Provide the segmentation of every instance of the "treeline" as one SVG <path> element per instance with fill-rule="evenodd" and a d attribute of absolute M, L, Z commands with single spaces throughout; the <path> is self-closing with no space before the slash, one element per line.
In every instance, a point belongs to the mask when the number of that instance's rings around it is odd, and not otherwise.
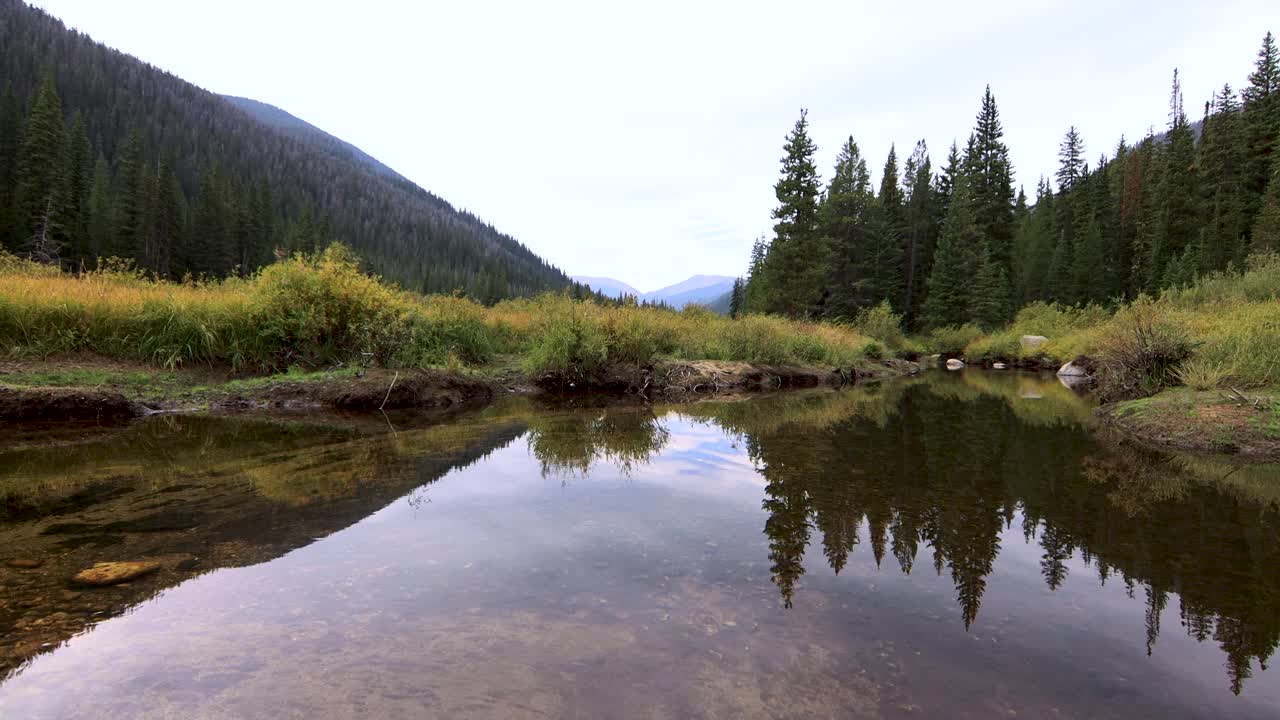
<path fill-rule="evenodd" d="M 58 20 L 17 0 L 0 1 L 0 248 L 70 268 L 93 267 L 104 257 L 119 256 L 163 278 L 179 278 L 188 273 L 218 277 L 249 272 L 284 252 L 316 250 L 336 239 L 353 246 L 375 271 L 406 288 L 431 292 L 461 292 L 486 301 L 570 286 L 569 279 L 515 240 L 375 164 L 338 141 L 271 128 L 228 101 L 67 28 Z"/>
<path fill-rule="evenodd" d="M 1246 85 L 1239 95 L 1227 84 L 1207 102 L 1199 125 L 1190 123 L 1175 69 L 1167 131 L 1131 145 L 1122 138 L 1110 157 L 1105 153 L 1090 168 L 1083 139 L 1073 125 L 1061 143 L 1056 185 L 1041 177 L 1032 200 L 1014 186 L 1014 175 L 995 98 L 988 86 L 973 130 L 963 148 L 953 143 L 938 173 L 922 139 L 901 165 L 894 148 L 889 151 L 878 189 L 873 190 L 866 159 L 851 136 L 840 149 L 831 180 L 822 188 L 805 111 L 787 137 L 776 194 L 774 238 L 755 242 L 746 278 L 735 286 L 732 310 L 851 320 L 869 308 L 887 302 L 913 330 L 974 323 L 989 329 L 1006 323 L 1018 307 L 1035 301 L 1108 304 L 1187 284 L 1208 272 L 1242 267 L 1249 253 L 1280 251 L 1280 167 L 1275 150 L 1280 126 L 1280 50 L 1268 32 Z"/>

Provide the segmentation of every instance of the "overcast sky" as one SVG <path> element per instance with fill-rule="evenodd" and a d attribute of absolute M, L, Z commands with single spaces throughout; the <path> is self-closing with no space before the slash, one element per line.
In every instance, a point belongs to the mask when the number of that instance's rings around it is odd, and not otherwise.
<path fill-rule="evenodd" d="M 1165 122 L 1172 68 L 1181 68 L 1188 115 L 1199 117 L 1204 100 L 1225 82 L 1242 86 L 1266 30 L 1280 31 L 1280 4 L 1273 0 L 1198 2 L 831 2 L 602 3 L 223 0 L 214 4 L 166 0 L 39 0 L 36 4 L 95 38 L 213 91 L 268 101 L 364 149 L 422 186 L 496 225 L 569 273 L 613 276 L 648 291 L 698 273 L 740 275 L 754 237 L 769 232 L 781 146 L 801 107 L 807 107 L 825 181 L 843 138 L 854 135 L 877 178 L 892 141 L 904 160 L 918 138 L 927 140 L 937 167 L 953 139 L 967 137 L 987 82 L 996 95 L 1019 183 L 1032 193 L 1039 175 L 1053 173 L 1058 142 L 1070 123 L 1081 129 L 1091 162 L 1124 134 L 1132 139 Z"/>

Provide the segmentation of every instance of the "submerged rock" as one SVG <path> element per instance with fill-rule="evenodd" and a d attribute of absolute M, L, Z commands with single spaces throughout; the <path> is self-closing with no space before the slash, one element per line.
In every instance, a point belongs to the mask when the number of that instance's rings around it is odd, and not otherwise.
<path fill-rule="evenodd" d="M 43 561 L 23 558 L 24 559 L 15 559 L 8 561 L 7 565 L 12 568 L 19 569 L 35 569 L 40 567 L 43 565 Z"/>
<path fill-rule="evenodd" d="M 73 582 L 85 585 L 98 586 L 106 586 L 124 583 L 152 573 L 160 569 L 162 564 L 154 561 L 126 561 L 122 562 L 100 562 L 89 568 L 81 571 L 72 578 Z"/>
<path fill-rule="evenodd" d="M 965 367 L 965 363 L 959 359 L 954 358 L 946 360 L 946 368 L 950 370 L 956 370 L 961 369 Z"/>

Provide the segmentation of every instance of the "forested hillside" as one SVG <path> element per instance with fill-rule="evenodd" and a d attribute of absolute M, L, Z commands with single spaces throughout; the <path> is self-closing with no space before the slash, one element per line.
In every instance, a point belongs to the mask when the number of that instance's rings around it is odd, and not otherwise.
<path fill-rule="evenodd" d="M 995 97 L 988 87 L 972 131 L 962 144 L 952 143 L 939 171 L 923 139 L 915 144 L 903 163 L 891 148 L 877 189 L 873 189 L 867 162 L 852 136 L 843 144 L 829 183 L 822 187 L 805 112 L 786 139 L 772 241 L 761 238 L 753 248 L 748 277 L 734 295 L 734 310 L 850 319 L 886 301 L 914 330 L 973 323 L 989 329 L 1007 322 L 1017 308 L 1035 301 L 1103 305 L 1188 284 L 1212 271 L 1243 267 L 1251 254 L 1280 251 L 1280 153 L 1275 152 L 1280 123 L 1280 50 L 1268 32 L 1242 92 L 1225 85 L 1204 103 L 1198 134 L 1189 120 L 1175 69 L 1166 131 L 1132 143 L 1123 138 L 1090 164 L 1086 143 L 1074 126 L 1067 129 L 1060 148 L 1060 166 L 1053 181 L 1041 177 L 1030 198 L 1016 186 Z"/>
<path fill-rule="evenodd" d="M 120 256 L 161 277 L 249 273 L 281 252 L 314 250 L 336 239 L 353 246 L 375 271 L 409 289 L 446 292 L 461 290 L 484 301 L 567 286 L 567 277 L 515 240 L 400 177 L 346 143 L 320 132 L 266 122 L 231 102 L 128 55 L 106 47 L 19 0 L 0 0 L 0 247 L 71 268 L 92 267 L 100 257 Z"/>

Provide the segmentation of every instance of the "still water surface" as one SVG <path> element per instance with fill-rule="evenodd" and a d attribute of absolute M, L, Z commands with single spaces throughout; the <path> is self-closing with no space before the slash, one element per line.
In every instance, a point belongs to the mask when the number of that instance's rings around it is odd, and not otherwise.
<path fill-rule="evenodd" d="M 1280 674 L 1265 668 L 1280 640 L 1280 469 L 1145 453 L 1090 430 L 1088 403 L 1048 378 L 966 371 L 839 391 L 647 408 L 545 408 L 520 398 L 451 418 L 248 420 L 161 416 L 114 431 L 21 439 L 0 452 L 0 718 L 224 718 L 470 717 L 481 718 L 1280 717 Z M 86 589 L 68 578 L 97 561 L 155 559 L 163 569 L 122 586 Z"/>

